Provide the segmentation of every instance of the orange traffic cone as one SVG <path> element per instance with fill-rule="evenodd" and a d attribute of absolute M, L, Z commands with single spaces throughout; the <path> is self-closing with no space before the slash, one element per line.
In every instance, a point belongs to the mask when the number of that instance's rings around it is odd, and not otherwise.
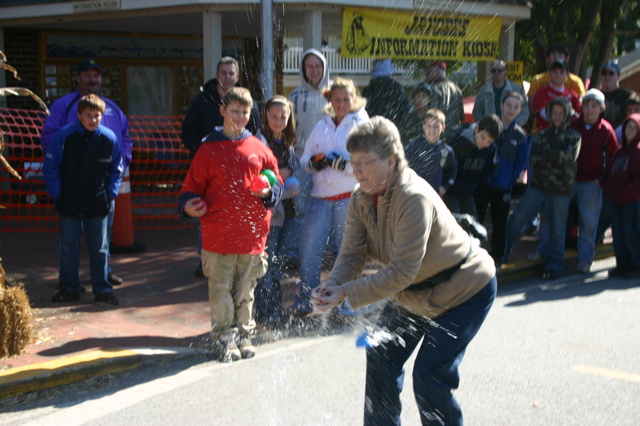
<path fill-rule="evenodd" d="M 111 232 L 110 252 L 115 253 L 133 253 L 145 251 L 147 247 L 142 243 L 138 243 L 134 241 L 131 195 L 131 191 L 129 175 L 129 169 L 128 166 L 121 182 L 119 193 L 116 199 L 115 204 L 114 220 Z"/>

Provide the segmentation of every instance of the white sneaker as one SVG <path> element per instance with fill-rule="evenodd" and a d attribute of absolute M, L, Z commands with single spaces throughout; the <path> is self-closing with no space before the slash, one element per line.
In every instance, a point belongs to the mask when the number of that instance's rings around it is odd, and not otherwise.
<path fill-rule="evenodd" d="M 591 263 L 587 261 L 583 260 L 582 260 L 577 263 L 576 270 L 579 273 L 585 274 L 590 272 L 590 269 Z"/>

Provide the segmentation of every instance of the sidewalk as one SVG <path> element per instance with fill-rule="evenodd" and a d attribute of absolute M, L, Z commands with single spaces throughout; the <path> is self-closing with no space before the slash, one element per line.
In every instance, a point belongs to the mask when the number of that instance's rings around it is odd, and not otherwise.
<path fill-rule="evenodd" d="M 146 244 L 146 251 L 138 254 L 114 255 L 111 262 L 114 272 L 126 279 L 124 285 L 114 288 L 122 306 L 113 308 L 94 305 L 88 274 L 88 256 L 83 242 L 81 261 L 81 280 L 88 290 L 79 303 L 66 305 L 52 304 L 51 297 L 58 289 L 57 275 L 58 261 L 58 232 L 20 233 L 3 232 L 0 236 L 0 256 L 10 282 L 23 282 L 27 291 L 35 316 L 36 340 L 23 355 L 0 360 L 0 399 L 26 391 L 51 387 L 118 370 L 133 368 L 145 362 L 153 362 L 166 357 L 189 356 L 200 352 L 196 349 L 207 341 L 210 322 L 206 279 L 194 278 L 194 272 L 199 260 L 195 250 L 197 238 L 196 229 L 136 232 L 135 240 Z M 527 260 L 525 255 L 534 251 L 537 243 L 536 238 L 526 237 L 517 244 L 511 257 L 512 263 L 504 266 L 498 276 L 500 283 L 542 273 L 542 267 Z M 296 278 L 291 276 L 284 283 L 285 305 L 292 303 Z M 613 256 L 611 244 L 598 248 L 597 258 Z M 569 269 L 575 264 L 575 251 L 568 251 L 566 264 Z"/>

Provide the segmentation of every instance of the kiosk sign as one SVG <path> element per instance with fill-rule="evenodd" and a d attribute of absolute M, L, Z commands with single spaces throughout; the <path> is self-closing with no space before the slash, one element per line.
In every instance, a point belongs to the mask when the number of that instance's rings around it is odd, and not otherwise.
<path fill-rule="evenodd" d="M 499 54 L 499 38 L 503 19 L 494 17 L 460 16 L 455 17 L 349 8 L 345 8 L 343 14 L 342 57 L 355 57 L 411 59 L 472 60 L 494 60 Z"/>

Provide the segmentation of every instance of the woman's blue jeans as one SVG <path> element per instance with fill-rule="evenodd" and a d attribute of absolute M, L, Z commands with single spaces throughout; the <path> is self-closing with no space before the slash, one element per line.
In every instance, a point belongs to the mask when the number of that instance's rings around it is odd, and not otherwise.
<path fill-rule="evenodd" d="M 432 320 L 412 314 L 391 302 L 384 308 L 377 326 L 385 329 L 397 338 L 384 342 L 377 346 L 367 349 L 367 366 L 364 422 L 364 426 L 400 425 L 401 402 L 400 397 L 404 379 L 404 365 L 423 337 L 413 369 L 413 383 L 414 393 L 423 425 L 463 425 L 462 412 L 451 391 L 457 388 L 459 383 L 459 374 L 458 369 L 469 343 L 477 333 L 496 297 L 497 281 L 494 276 L 484 288 L 469 300 Z"/>
<path fill-rule="evenodd" d="M 321 279 L 322 258 L 330 237 L 334 237 L 337 246 L 341 248 L 347 214 L 349 198 L 335 201 L 311 197 L 305 215 L 305 222 L 299 243 L 301 260 L 300 271 L 300 290 L 296 297 L 293 307 L 299 310 L 307 312 L 312 312 L 311 292 L 314 288 L 320 285 Z"/>

